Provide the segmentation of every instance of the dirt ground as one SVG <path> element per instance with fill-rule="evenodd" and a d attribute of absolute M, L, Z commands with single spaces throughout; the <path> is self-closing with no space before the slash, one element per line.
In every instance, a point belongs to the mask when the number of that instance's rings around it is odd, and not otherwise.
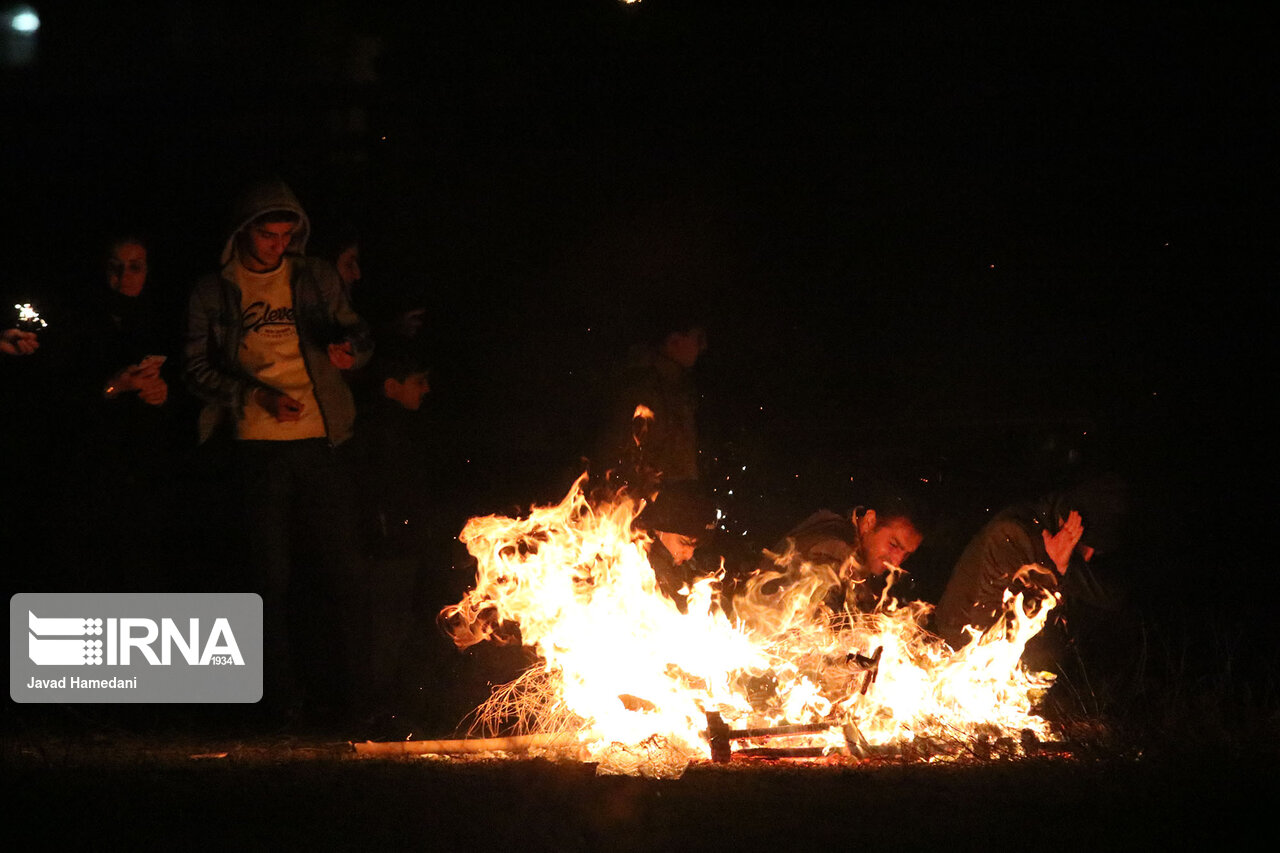
<path fill-rule="evenodd" d="M 217 739 L 185 736 L 71 736 L 26 732 L 5 737 L 4 761 L 10 782 L 8 849 L 198 849 L 241 850 L 346 849 L 573 850 L 1016 849 L 1186 849 L 1252 842 L 1277 802 L 1275 757 L 1179 754 L 1048 757 L 944 764 L 890 762 L 813 765 L 780 760 L 693 765 L 676 781 L 597 775 L 592 765 L 534 760 L 359 759 L 346 741 L 295 737 Z"/>

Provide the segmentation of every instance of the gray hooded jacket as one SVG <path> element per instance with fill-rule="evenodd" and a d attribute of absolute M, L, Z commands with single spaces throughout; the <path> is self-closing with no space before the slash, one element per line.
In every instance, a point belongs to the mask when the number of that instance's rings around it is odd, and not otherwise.
<path fill-rule="evenodd" d="M 191 391 L 206 403 L 198 420 L 199 442 L 204 443 L 222 422 L 241 417 L 248 397 L 256 387 L 269 388 L 240 367 L 239 354 L 242 339 L 241 292 L 235 280 L 237 234 L 258 217 L 268 212 L 289 211 L 301 217 L 288 251 L 293 270 L 291 284 L 300 348 L 324 420 L 329 443 L 335 447 L 351 437 L 355 414 L 354 400 L 345 379 L 328 358 L 327 345 L 345 339 L 355 342 L 356 366 L 366 363 L 371 353 L 366 326 L 347 303 L 338 275 L 329 263 L 303 256 L 310 228 L 307 215 L 287 185 L 278 180 L 253 187 L 237 204 L 233 218 L 234 226 L 221 255 L 222 270 L 200 278 L 194 285 L 188 303 L 188 318 L 184 349 L 184 376 Z"/>

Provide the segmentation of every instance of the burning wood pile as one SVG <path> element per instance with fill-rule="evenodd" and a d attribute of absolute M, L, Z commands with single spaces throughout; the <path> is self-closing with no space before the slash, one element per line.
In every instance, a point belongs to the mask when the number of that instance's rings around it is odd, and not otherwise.
<path fill-rule="evenodd" d="M 495 751 L 540 750 L 597 764 L 598 772 L 678 777 L 691 762 L 745 758 L 904 755 L 945 758 L 996 750 L 1018 755 L 1051 738 L 1047 722 L 1032 713 L 1033 701 L 1052 684 L 1050 674 L 1028 672 L 1018 663 L 1026 641 L 1040 631 L 1054 602 L 1010 597 L 1000 626 L 956 652 L 920 626 L 930 605 L 883 596 L 872 612 L 833 614 L 823 603 L 831 572 L 780 558 L 777 571 L 754 576 L 726 611 L 713 576 L 688 588 L 686 613 L 661 594 L 646 555 L 647 537 L 631 525 L 642 506 L 625 498 L 599 504 L 587 500 L 581 478 L 558 506 L 534 507 L 526 518 L 491 516 L 471 519 L 459 536 L 478 563 L 476 587 L 440 617 L 460 649 L 481 642 L 520 642 L 536 651 L 540 663 L 497 690 L 477 712 L 476 735 L 511 733 L 515 738 L 449 742 L 360 745 L 362 754 Z"/>

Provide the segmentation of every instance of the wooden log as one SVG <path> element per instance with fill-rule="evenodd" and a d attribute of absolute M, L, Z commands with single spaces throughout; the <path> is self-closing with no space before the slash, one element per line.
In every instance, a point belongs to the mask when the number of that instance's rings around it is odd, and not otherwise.
<path fill-rule="evenodd" d="M 744 757 L 767 758 L 812 758 L 821 757 L 834 753 L 823 747 L 793 747 L 789 748 L 769 747 L 753 747 L 736 750 L 733 754 L 733 758 Z"/>
<path fill-rule="evenodd" d="M 732 740 L 768 737 L 778 737 L 825 732 L 833 726 L 829 723 L 815 723 L 813 724 L 789 724 L 770 727 L 765 727 L 746 729 L 732 729 L 727 731 L 727 737 Z"/>
<path fill-rule="evenodd" d="M 535 734 L 506 737 L 441 740 L 375 742 L 352 743 L 358 756 L 365 757 L 380 757 L 435 754 L 443 755 L 494 752 L 520 752 L 532 749 L 571 746 L 576 744 L 575 735 L 562 733 L 539 733 Z"/>

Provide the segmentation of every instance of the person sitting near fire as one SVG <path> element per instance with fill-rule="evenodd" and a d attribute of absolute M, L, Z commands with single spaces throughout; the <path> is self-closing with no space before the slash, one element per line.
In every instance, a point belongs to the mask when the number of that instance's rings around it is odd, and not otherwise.
<path fill-rule="evenodd" d="M 1124 480 L 1112 473 L 1087 480 L 1069 490 L 1051 493 L 1035 501 L 1008 507 L 996 515 L 974 536 L 960 556 L 933 616 L 933 629 L 956 650 L 970 643 L 972 629 L 980 635 L 996 624 L 1003 610 L 1005 592 L 1026 592 L 1037 597 L 1060 595 L 1062 600 L 1050 617 L 1059 634 L 1066 608 L 1074 605 L 1116 610 L 1121 597 L 1113 584 L 1104 583 L 1090 567 L 1096 555 L 1117 548 L 1128 509 L 1128 489 Z M 1040 659 L 1053 654 L 1054 632 L 1042 632 Z"/>
<path fill-rule="evenodd" d="M 687 612 L 687 590 L 695 580 L 710 573 L 701 570 L 695 559 L 696 549 L 707 542 L 713 534 L 716 521 L 716 509 L 713 503 L 694 482 L 684 481 L 664 486 L 653 501 L 647 504 L 634 523 L 635 527 L 646 532 L 649 537 L 648 558 L 656 577 L 659 590 L 675 602 L 681 613 Z"/>
<path fill-rule="evenodd" d="M 742 594 L 752 601 L 754 611 L 798 583 L 806 583 L 810 600 L 815 609 L 824 608 L 839 622 L 854 614 L 873 612 L 885 599 L 902 566 L 921 545 L 931 521 L 925 502 L 906 489 L 886 489 L 866 506 L 858 506 L 843 514 L 826 509 L 819 510 L 797 525 L 772 551 L 765 551 L 752 574 L 738 584 Z"/>

